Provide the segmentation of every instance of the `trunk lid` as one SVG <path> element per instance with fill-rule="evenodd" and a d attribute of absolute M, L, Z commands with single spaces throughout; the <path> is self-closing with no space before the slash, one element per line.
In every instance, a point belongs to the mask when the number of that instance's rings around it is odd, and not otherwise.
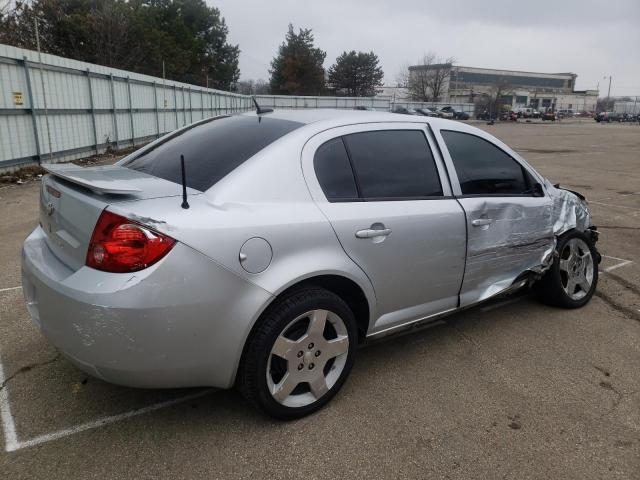
<path fill-rule="evenodd" d="M 85 265 L 87 250 L 96 223 L 102 211 L 111 204 L 182 195 L 181 185 L 121 166 L 80 167 L 73 165 L 47 165 L 43 167 L 51 174 L 43 176 L 40 195 L 40 225 L 45 233 L 48 246 L 58 259 L 74 271 Z M 192 189 L 188 189 L 189 195 L 196 195 L 201 193 Z"/>

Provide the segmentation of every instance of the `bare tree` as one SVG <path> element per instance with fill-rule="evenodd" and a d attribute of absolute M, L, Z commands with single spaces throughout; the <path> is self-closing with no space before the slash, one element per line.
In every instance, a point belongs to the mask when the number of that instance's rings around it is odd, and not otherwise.
<path fill-rule="evenodd" d="M 410 69 L 409 71 L 410 63 L 405 61 L 401 66 L 397 73 L 395 77 L 396 87 L 401 88 L 408 88 L 409 83 Z"/>
<path fill-rule="evenodd" d="M 411 97 L 415 100 L 425 102 L 434 101 L 439 101 L 450 78 L 452 65 L 456 60 L 452 57 L 445 58 L 437 56 L 434 52 L 428 52 L 423 55 L 419 65 L 409 69 L 407 87 Z"/>
<path fill-rule="evenodd" d="M 10 5 L 11 7 L 12 0 L 0 0 L 0 18 L 2 18 L 10 9 Z"/>
<path fill-rule="evenodd" d="M 263 79 L 259 79 L 254 81 L 252 78 L 248 80 L 241 80 L 236 83 L 236 92 L 247 95 L 263 95 L 269 93 L 269 83 Z"/>
<path fill-rule="evenodd" d="M 428 76 L 428 82 L 431 92 L 434 101 L 439 101 L 444 91 L 445 85 L 448 85 L 451 75 L 452 65 L 456 62 L 452 56 L 445 59 L 436 58 L 431 70 L 432 74 Z"/>
<path fill-rule="evenodd" d="M 258 95 L 262 95 L 271 93 L 270 92 L 270 86 L 269 82 L 263 79 L 257 79 L 254 85 L 254 93 Z"/>
<path fill-rule="evenodd" d="M 501 78 L 491 86 L 488 93 L 481 94 L 475 98 L 477 98 L 475 105 L 476 111 L 481 111 L 485 110 L 494 115 L 498 116 L 504 107 L 506 106 L 504 98 L 505 95 L 513 95 L 514 87 L 508 82 L 506 78 Z"/>

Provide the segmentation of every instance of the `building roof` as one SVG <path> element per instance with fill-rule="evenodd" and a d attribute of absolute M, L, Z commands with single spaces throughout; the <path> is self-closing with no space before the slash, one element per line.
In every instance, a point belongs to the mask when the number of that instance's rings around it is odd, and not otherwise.
<path fill-rule="evenodd" d="M 575 77 L 577 74 L 570 72 L 553 73 L 541 72 L 524 71 L 504 69 L 499 69 L 479 67 L 475 67 L 447 64 L 434 64 L 432 65 L 414 65 L 409 67 L 409 70 L 422 70 L 427 69 L 440 68 L 448 66 L 457 71 L 484 71 L 501 73 L 507 75 L 524 75 L 547 76 Z"/>

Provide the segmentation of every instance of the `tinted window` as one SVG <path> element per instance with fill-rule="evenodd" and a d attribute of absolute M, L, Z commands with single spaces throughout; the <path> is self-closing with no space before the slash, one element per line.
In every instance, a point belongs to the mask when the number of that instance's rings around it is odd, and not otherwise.
<path fill-rule="evenodd" d="M 128 168 L 144 172 L 180 184 L 181 180 L 180 155 L 184 155 L 187 185 L 201 191 L 206 190 L 262 149 L 284 135 L 301 126 L 301 123 L 271 118 L 265 116 L 260 118 L 251 116 L 233 116 L 214 119 L 178 132 L 157 146 L 124 164 Z"/>
<path fill-rule="evenodd" d="M 452 158 L 461 187 L 462 193 L 467 195 L 478 194 L 490 194 L 494 195 L 505 194 L 521 194 L 528 193 L 527 177 L 522 166 L 502 150 L 485 140 L 470 134 L 451 131 L 441 131 L 442 135 Z"/>
<path fill-rule="evenodd" d="M 417 198 L 443 195 L 435 163 L 425 136 L 421 131 L 409 130 L 390 130 L 388 131 L 375 131 L 352 134 L 344 137 L 362 195 L 366 199 L 386 199 Z"/>
<path fill-rule="evenodd" d="M 316 175 L 325 195 L 328 200 L 340 200 L 357 199 L 358 195 L 354 178 L 347 153 L 343 143 L 342 138 L 336 138 L 325 143 L 319 147 L 314 156 L 314 167 Z"/>

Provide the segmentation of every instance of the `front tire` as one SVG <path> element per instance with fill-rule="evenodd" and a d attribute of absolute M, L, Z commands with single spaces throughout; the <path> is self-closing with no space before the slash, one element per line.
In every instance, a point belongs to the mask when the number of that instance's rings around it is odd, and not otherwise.
<path fill-rule="evenodd" d="M 353 313 L 345 302 L 335 294 L 318 287 L 309 287 L 293 292 L 275 303 L 265 314 L 248 341 L 239 370 L 238 386 L 244 397 L 258 409 L 275 418 L 287 420 L 303 417 L 320 409 L 335 395 L 344 383 L 353 365 L 357 341 L 357 328 Z"/>
<path fill-rule="evenodd" d="M 572 231 L 560 237 L 556 249 L 557 254 L 551 267 L 535 285 L 539 298 L 543 303 L 569 309 L 582 307 L 589 302 L 595 291 L 598 280 L 598 254 L 590 238 L 582 232 Z"/>

